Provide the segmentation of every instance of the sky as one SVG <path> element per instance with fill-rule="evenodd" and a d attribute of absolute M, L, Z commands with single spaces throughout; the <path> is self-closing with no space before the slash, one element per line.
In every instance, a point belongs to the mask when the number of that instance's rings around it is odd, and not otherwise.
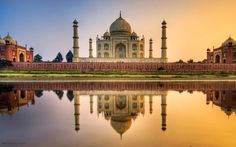
<path fill-rule="evenodd" d="M 146 57 L 148 57 L 149 39 L 152 38 L 153 40 L 154 57 L 160 57 L 161 49 L 161 23 L 164 18 L 167 22 L 167 33 L 168 57 L 170 62 L 174 62 L 180 59 L 186 61 L 193 58 L 195 62 L 206 58 L 206 49 L 220 46 L 229 36 L 236 38 L 236 15 L 235 10 L 236 4 L 236 0 L 49 0 L 1 0 L 0 9 L 0 33 L 1 37 L 5 37 L 9 33 L 20 44 L 34 47 L 35 54 L 40 54 L 45 61 L 54 59 L 57 53 L 60 52 L 65 56 L 68 51 L 72 50 L 73 42 L 72 38 L 73 34 L 72 22 L 76 18 L 79 22 L 79 31 L 80 57 L 88 57 L 89 38 L 93 38 L 94 57 L 95 55 L 95 41 L 97 35 L 101 36 L 119 16 L 119 12 L 122 11 L 122 17 L 130 23 L 133 30 L 140 36 L 144 35 L 146 43 Z"/>

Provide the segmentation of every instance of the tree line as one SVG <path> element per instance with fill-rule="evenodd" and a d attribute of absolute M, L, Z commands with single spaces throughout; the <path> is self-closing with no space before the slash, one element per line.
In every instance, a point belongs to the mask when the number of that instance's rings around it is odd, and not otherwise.
<path fill-rule="evenodd" d="M 53 62 L 63 62 L 64 59 L 61 53 L 59 52 L 56 56 L 52 61 Z M 66 55 L 66 61 L 69 62 L 73 62 L 73 54 L 70 49 L 69 51 Z M 37 54 L 34 56 L 33 62 L 43 62 L 43 57 L 41 55 Z"/>

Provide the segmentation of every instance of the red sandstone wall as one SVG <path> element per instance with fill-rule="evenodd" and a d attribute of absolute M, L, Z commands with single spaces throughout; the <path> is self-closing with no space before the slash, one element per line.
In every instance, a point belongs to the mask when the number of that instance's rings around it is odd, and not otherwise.
<path fill-rule="evenodd" d="M 70 71 L 79 71 L 84 72 L 99 71 L 104 72 L 108 71 L 113 72 L 113 71 L 128 72 L 155 72 L 160 71 L 161 67 L 162 68 L 167 72 L 236 72 L 236 64 L 205 64 L 192 63 L 192 64 L 170 63 L 163 64 L 161 63 L 81 63 L 52 63 L 48 62 L 48 63 L 44 62 L 46 63 L 13 63 L 14 67 L 9 67 L 9 69 L 14 70 L 46 70 L 61 71 L 65 70 Z"/>

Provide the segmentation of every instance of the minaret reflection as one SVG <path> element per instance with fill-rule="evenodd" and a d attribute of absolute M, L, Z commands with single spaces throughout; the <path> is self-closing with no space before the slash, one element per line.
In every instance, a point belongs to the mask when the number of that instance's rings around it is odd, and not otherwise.
<path fill-rule="evenodd" d="M 90 95 L 90 112 L 92 115 L 93 111 L 93 95 Z"/>
<path fill-rule="evenodd" d="M 79 122 L 80 118 L 80 92 L 78 91 L 74 91 L 74 109 L 75 123 L 75 130 L 78 132 L 80 129 L 80 120 Z"/>
<path fill-rule="evenodd" d="M 167 128 L 166 125 L 167 127 L 166 122 L 166 118 L 167 114 L 166 110 L 167 104 L 166 99 L 166 95 L 162 95 L 161 98 L 161 109 L 162 123 L 162 129 L 164 132 Z"/>
<path fill-rule="evenodd" d="M 151 94 L 149 97 L 149 113 L 152 114 L 153 110 L 153 96 Z"/>

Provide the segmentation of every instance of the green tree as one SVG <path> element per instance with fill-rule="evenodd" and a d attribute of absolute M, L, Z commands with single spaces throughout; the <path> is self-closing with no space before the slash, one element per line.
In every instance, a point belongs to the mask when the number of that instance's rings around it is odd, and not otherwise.
<path fill-rule="evenodd" d="M 69 51 L 66 55 L 66 58 L 67 62 L 72 62 L 73 60 L 73 54 L 70 49 Z"/>
<path fill-rule="evenodd" d="M 56 57 L 53 61 L 54 62 L 62 62 L 63 61 L 63 57 L 61 53 L 59 52 Z"/>
<path fill-rule="evenodd" d="M 8 60 L 0 60 L 0 68 L 8 67 L 9 66 L 13 66 L 12 62 Z"/>
<path fill-rule="evenodd" d="M 41 56 L 38 54 L 34 56 L 34 62 L 42 62 L 42 56 Z"/>

